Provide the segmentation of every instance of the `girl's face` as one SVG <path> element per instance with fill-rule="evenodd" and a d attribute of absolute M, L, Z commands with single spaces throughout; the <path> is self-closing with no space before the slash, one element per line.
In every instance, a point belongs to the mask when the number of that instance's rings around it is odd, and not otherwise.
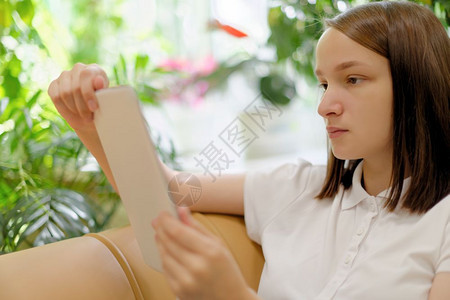
<path fill-rule="evenodd" d="M 393 131 L 392 120 L 393 92 L 389 61 L 384 57 L 357 43 L 336 29 L 330 28 L 324 32 L 318 43 L 316 53 L 316 75 L 324 91 L 321 101 L 318 108 L 318 113 L 324 118 L 333 153 L 338 159 L 391 159 L 392 153 L 392 141 Z"/>

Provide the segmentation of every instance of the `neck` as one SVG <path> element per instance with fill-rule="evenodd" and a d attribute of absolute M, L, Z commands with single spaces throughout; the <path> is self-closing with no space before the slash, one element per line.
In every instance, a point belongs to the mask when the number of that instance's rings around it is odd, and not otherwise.
<path fill-rule="evenodd" d="M 364 160 L 363 165 L 363 180 L 362 184 L 364 187 L 367 193 L 373 196 L 377 195 L 381 192 L 389 188 L 392 170 L 392 164 L 384 163 L 380 164 L 379 162 L 373 162 L 369 160 Z"/>

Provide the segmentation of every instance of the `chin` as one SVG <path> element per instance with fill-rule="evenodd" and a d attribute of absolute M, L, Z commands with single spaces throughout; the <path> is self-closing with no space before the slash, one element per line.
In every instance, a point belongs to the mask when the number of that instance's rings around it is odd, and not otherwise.
<path fill-rule="evenodd" d="M 362 158 L 351 151 L 343 151 L 341 148 L 340 150 L 338 149 L 332 148 L 332 152 L 334 156 L 338 159 L 343 160 L 356 160 Z"/>

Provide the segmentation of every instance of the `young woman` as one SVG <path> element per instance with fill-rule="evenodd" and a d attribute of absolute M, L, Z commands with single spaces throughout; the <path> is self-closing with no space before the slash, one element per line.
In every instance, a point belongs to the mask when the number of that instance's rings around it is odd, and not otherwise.
<path fill-rule="evenodd" d="M 153 223 L 168 282 L 175 293 L 182 299 L 286 299 L 450 299 L 450 117 L 449 110 L 450 88 L 450 40 L 438 19 L 427 9 L 409 2 L 378 2 L 353 8 L 326 22 L 326 28 L 317 45 L 316 75 L 324 92 L 317 111 L 325 120 L 331 148 L 328 167 L 314 166 L 303 160 L 268 170 L 220 177 L 214 184 L 200 175 L 203 187 L 202 198 L 191 210 L 244 215 L 249 236 L 262 246 L 266 261 L 257 295 L 248 288 L 231 255 L 219 241 L 190 217 L 188 209 L 180 210 L 180 221 L 163 212 Z M 58 109 L 97 159 L 111 182 L 115 186 L 92 120 L 92 113 L 97 107 L 94 91 L 108 86 L 107 76 L 98 66 L 77 64 L 71 71 L 64 72 L 49 86 L 49 94 Z M 165 166 L 168 179 L 177 174 Z"/>

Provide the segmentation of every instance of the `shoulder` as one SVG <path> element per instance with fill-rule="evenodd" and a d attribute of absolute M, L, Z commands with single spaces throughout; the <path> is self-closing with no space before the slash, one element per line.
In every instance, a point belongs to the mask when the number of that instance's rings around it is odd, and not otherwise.
<path fill-rule="evenodd" d="M 438 214 L 442 216 L 446 221 L 448 224 L 450 221 L 450 194 L 443 198 L 430 209 L 426 214 L 434 215 Z"/>
<path fill-rule="evenodd" d="M 322 165 L 314 165 L 304 159 L 298 158 L 296 161 L 284 163 L 273 167 L 265 168 L 261 168 L 249 171 L 248 174 L 252 176 L 256 175 L 262 178 L 266 178 L 290 180 L 303 179 L 323 181 L 325 177 L 326 170 L 326 166 Z"/>
<path fill-rule="evenodd" d="M 283 211 L 293 203 L 305 198 L 305 195 L 311 196 L 307 198 L 312 201 L 300 201 L 302 202 L 317 203 L 313 199 L 319 192 L 323 184 L 326 173 L 326 166 L 316 166 L 302 159 L 299 159 L 295 162 L 286 163 L 273 167 L 256 170 L 248 171 L 246 175 L 244 187 L 244 215 L 246 224 L 247 232 L 251 239 L 261 244 L 261 237 L 265 227 L 269 223 L 281 212 Z"/>
<path fill-rule="evenodd" d="M 438 255 L 435 267 L 437 273 L 446 272 L 450 272 L 450 195 L 447 195 L 432 208 L 422 217 L 423 223 L 428 236 L 432 237 L 434 236 L 438 239 L 439 247 L 437 247 Z"/>
<path fill-rule="evenodd" d="M 435 205 L 441 205 L 445 207 L 446 209 L 450 209 L 450 194 L 446 196 L 438 202 L 439 203 Z"/>
<path fill-rule="evenodd" d="M 326 166 L 318 165 L 314 165 L 307 161 L 302 159 L 297 159 L 297 161 L 282 164 L 275 167 L 268 168 L 264 168 L 257 170 L 252 170 L 247 173 L 246 180 L 249 186 L 257 187 L 267 191 L 272 189 L 276 189 L 278 193 L 288 192 L 290 190 L 294 191 L 297 193 L 306 189 L 311 189 L 319 191 L 323 184 L 326 173 Z"/>

